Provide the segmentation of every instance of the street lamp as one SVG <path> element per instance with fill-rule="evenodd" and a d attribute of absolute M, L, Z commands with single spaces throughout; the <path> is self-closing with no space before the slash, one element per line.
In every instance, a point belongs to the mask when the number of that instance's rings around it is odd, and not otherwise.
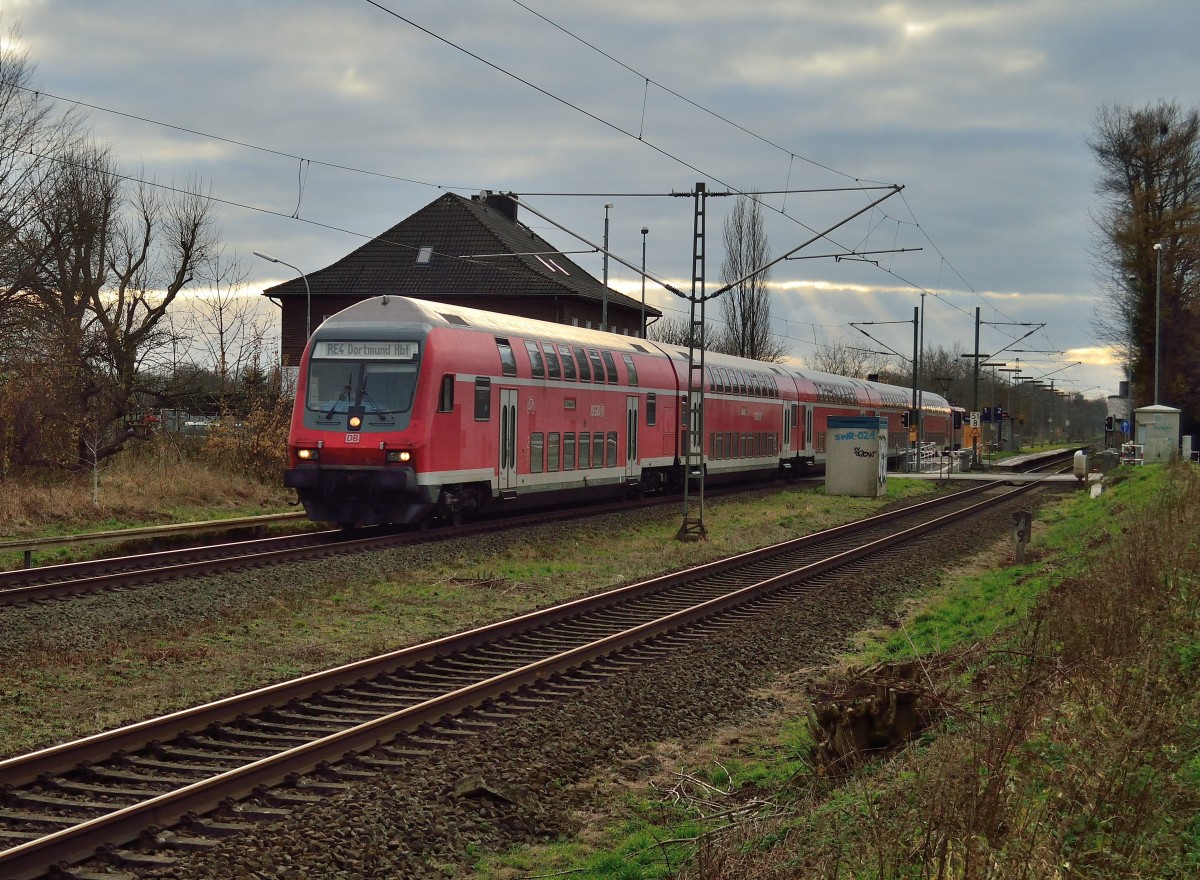
<path fill-rule="evenodd" d="M 1156 289 L 1155 312 L 1155 362 L 1154 385 L 1154 404 L 1159 405 L 1160 348 L 1161 325 L 1160 318 L 1161 280 L 1161 268 L 1163 243 L 1154 243 L 1153 248 L 1156 252 Z"/>
<path fill-rule="evenodd" d="M 609 248 L 609 210 L 613 207 L 613 203 L 605 203 L 604 238 L 603 271 L 603 283 L 601 329 L 608 331 L 607 313 L 608 309 L 608 264 L 609 258 L 608 254 Z"/>
<path fill-rule="evenodd" d="M 293 269 L 299 273 L 304 283 L 306 290 L 306 330 L 305 343 L 311 336 L 311 291 L 305 273 L 300 269 L 292 264 L 259 251 L 252 251 L 253 255 L 270 262 L 281 264 Z"/>
<path fill-rule="evenodd" d="M 642 260 L 641 299 L 640 337 L 645 338 L 646 334 L 645 302 L 646 274 L 646 248 L 647 236 L 649 231 L 648 227 L 642 226 L 641 233 L 643 239 L 642 246 Z"/>

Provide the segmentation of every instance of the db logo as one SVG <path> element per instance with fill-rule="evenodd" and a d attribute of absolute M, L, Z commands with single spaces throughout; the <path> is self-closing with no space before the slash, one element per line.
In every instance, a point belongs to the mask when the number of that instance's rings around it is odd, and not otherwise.
<path fill-rule="evenodd" d="M 360 439 L 361 435 L 358 433 L 347 433 L 345 436 L 345 442 L 348 444 L 356 444 L 360 443 Z"/>

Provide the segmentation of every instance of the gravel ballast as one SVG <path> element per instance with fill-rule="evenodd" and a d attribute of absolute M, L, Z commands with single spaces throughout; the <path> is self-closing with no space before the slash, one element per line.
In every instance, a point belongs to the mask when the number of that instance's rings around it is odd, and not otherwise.
<path fill-rule="evenodd" d="M 584 816 L 604 810 L 601 780 L 620 787 L 663 771 L 655 755 L 664 741 L 699 746 L 724 727 L 756 723 L 780 709 L 778 702 L 762 693 L 781 677 L 803 679 L 847 649 L 853 634 L 892 618 L 901 601 L 937 586 L 940 570 L 973 555 L 1011 532 L 1011 504 L 891 553 L 862 573 L 835 579 L 821 593 L 690 641 L 667 657 L 647 661 L 579 694 L 503 723 L 487 734 L 472 737 L 428 757 L 416 758 L 403 770 L 356 783 L 320 804 L 294 810 L 285 821 L 257 824 L 252 831 L 223 841 L 212 851 L 183 855 L 173 867 L 145 872 L 145 877 L 313 878 L 390 878 L 470 877 L 472 858 L 483 852 L 500 853 L 516 845 L 549 841 L 584 831 Z M 1021 505 L 1033 508 L 1053 495 L 1025 495 Z"/>

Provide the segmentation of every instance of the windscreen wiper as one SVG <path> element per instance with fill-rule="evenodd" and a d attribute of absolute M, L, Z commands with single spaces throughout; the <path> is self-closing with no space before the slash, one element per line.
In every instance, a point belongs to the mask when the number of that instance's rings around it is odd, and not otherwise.
<path fill-rule="evenodd" d="M 358 402 L 360 406 L 364 400 L 369 402 L 373 408 L 371 414 L 382 422 L 392 421 L 392 419 L 373 399 L 366 389 L 368 374 L 364 371 L 358 394 Z"/>
<path fill-rule="evenodd" d="M 326 419 L 331 419 L 336 409 L 341 402 L 348 401 L 349 394 L 353 386 L 353 369 L 348 375 L 348 380 L 340 396 L 332 405 L 329 410 L 324 415 Z"/>

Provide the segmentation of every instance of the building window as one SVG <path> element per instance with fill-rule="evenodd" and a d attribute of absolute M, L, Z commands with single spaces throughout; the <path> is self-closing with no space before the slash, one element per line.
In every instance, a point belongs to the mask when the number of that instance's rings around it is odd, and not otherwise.
<path fill-rule="evenodd" d="M 433 250 L 432 246 L 423 246 L 418 249 L 416 260 L 417 265 L 426 265 L 430 263 Z"/>

